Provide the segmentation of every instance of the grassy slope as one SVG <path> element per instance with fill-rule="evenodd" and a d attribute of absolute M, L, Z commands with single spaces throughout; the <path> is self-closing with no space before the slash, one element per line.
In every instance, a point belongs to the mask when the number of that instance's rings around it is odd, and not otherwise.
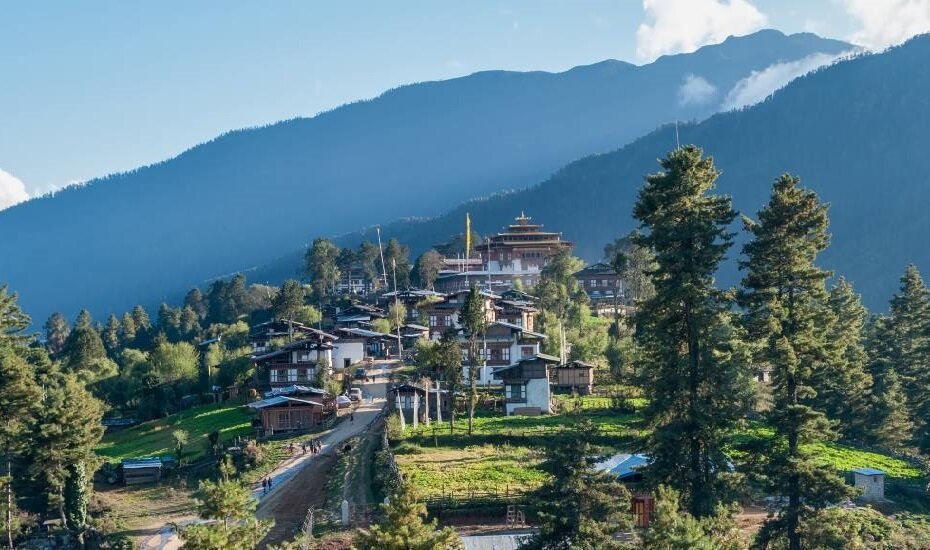
<path fill-rule="evenodd" d="M 251 433 L 250 420 L 251 416 L 242 405 L 225 403 L 195 407 L 174 415 L 140 424 L 131 428 L 106 435 L 95 451 L 100 455 L 111 461 L 117 461 L 121 459 L 170 454 L 174 452 L 173 430 L 184 429 L 189 433 L 189 440 L 185 448 L 184 458 L 188 460 L 197 458 L 205 453 L 209 432 L 218 431 L 221 439 L 227 441 L 234 437 Z"/>

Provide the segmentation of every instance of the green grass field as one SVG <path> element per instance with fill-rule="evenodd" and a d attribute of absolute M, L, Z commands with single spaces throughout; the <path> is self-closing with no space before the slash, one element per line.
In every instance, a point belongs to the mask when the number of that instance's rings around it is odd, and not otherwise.
<path fill-rule="evenodd" d="M 221 440 L 228 441 L 237 436 L 253 433 L 250 424 L 251 416 L 245 408 L 239 404 L 230 404 L 226 403 L 195 407 L 167 417 L 143 423 L 128 429 L 106 434 L 101 443 L 96 449 L 97 454 L 112 462 L 118 461 L 124 458 L 136 458 L 150 456 L 169 455 L 174 453 L 174 444 L 172 433 L 179 428 L 189 432 L 189 440 L 184 450 L 183 460 L 194 460 L 205 454 L 208 443 L 208 435 L 214 431 L 219 431 Z"/>

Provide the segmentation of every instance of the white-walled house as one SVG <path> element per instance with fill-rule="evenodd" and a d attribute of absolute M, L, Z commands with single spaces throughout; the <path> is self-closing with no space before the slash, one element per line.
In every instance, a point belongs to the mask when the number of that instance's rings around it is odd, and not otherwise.
<path fill-rule="evenodd" d="M 884 500 L 884 488 L 885 472 L 881 470 L 872 468 L 861 468 L 853 470 L 855 487 L 864 490 L 860 498 L 864 501 L 868 501 L 872 502 Z"/>
<path fill-rule="evenodd" d="M 544 334 L 534 332 L 518 325 L 500 321 L 496 321 L 489 324 L 483 336 L 478 340 L 479 347 L 478 352 L 480 361 L 478 383 L 484 385 L 499 383 L 494 376 L 495 369 L 509 366 L 524 358 L 538 355 L 541 351 L 541 346 L 546 337 Z M 469 358 L 468 337 L 460 333 L 459 342 L 462 349 L 463 367 L 463 378 L 468 381 Z"/>
<path fill-rule="evenodd" d="M 361 362 L 365 359 L 365 339 L 357 337 L 341 337 L 333 343 L 333 348 L 332 353 L 333 361 L 332 365 L 334 369 L 344 369 Z"/>
<path fill-rule="evenodd" d="M 559 358 L 540 353 L 536 355 L 519 360 L 516 364 L 495 370 L 493 377 L 504 384 L 505 392 L 505 407 L 507 415 L 534 415 L 551 413 L 550 371 L 556 367 L 560 362 Z"/>

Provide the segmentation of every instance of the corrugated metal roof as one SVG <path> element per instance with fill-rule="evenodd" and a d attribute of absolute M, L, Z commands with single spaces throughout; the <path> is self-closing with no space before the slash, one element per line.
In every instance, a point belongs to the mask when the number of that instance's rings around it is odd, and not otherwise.
<path fill-rule="evenodd" d="M 162 468 L 162 460 L 158 457 L 147 457 L 149 458 L 127 459 L 123 459 L 121 462 L 123 469 L 136 469 L 157 467 L 158 468 Z"/>
<path fill-rule="evenodd" d="M 612 457 L 596 465 L 595 468 L 601 471 L 617 475 L 621 480 L 632 476 L 638 474 L 640 470 L 652 461 L 647 455 L 641 454 L 618 453 Z"/>
<path fill-rule="evenodd" d="M 872 468 L 859 468 L 853 470 L 853 472 L 862 475 L 885 475 L 885 472 L 881 470 Z"/>
<path fill-rule="evenodd" d="M 248 404 L 248 408 L 259 409 L 280 405 L 289 402 L 301 404 L 305 404 L 319 406 L 323 407 L 322 403 L 306 400 L 283 396 L 277 396 L 257 401 Z"/>

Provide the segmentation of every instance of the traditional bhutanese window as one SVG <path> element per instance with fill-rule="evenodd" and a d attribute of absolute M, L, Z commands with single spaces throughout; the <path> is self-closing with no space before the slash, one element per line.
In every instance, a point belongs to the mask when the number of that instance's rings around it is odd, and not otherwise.
<path fill-rule="evenodd" d="M 292 368 L 287 370 L 287 381 L 290 382 L 297 382 L 298 372 L 296 368 Z"/>
<path fill-rule="evenodd" d="M 273 369 L 269 371 L 270 377 L 270 382 L 274 383 L 278 382 L 278 371 L 277 369 Z"/>
<path fill-rule="evenodd" d="M 438 319 L 436 315 L 430 315 L 429 318 L 429 326 L 432 327 L 436 327 L 438 323 Z"/>
<path fill-rule="evenodd" d="M 501 360 L 508 361 L 510 360 L 510 348 L 504 348 L 500 350 L 501 356 Z"/>

